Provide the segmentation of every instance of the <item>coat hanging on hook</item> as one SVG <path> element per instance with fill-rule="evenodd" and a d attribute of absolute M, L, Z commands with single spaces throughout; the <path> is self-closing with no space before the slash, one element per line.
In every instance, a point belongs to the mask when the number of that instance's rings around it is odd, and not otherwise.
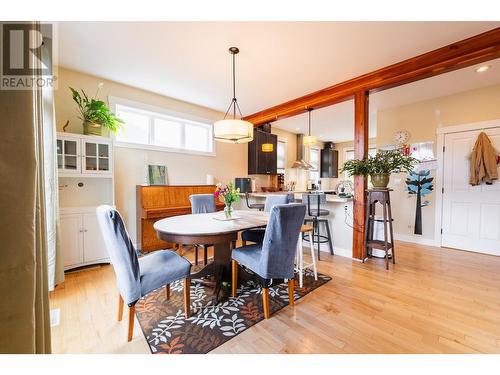
<path fill-rule="evenodd" d="M 478 137 L 474 146 L 470 161 L 470 178 L 469 183 L 474 186 L 484 182 L 491 185 L 493 180 L 498 179 L 497 160 L 497 154 L 488 136 L 483 132 L 481 132 Z"/>

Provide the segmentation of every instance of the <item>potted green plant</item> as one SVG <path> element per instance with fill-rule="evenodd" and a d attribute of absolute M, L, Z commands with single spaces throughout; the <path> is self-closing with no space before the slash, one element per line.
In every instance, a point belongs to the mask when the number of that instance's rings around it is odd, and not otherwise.
<path fill-rule="evenodd" d="M 409 172 L 413 170 L 413 165 L 418 161 L 414 158 L 406 155 L 399 150 L 390 150 L 386 151 L 379 151 L 376 155 L 360 160 L 350 160 L 345 162 L 341 172 L 346 171 L 350 176 L 357 175 L 370 176 L 372 184 L 375 188 L 387 188 L 391 173 L 396 172 Z"/>
<path fill-rule="evenodd" d="M 102 128 L 104 127 L 115 134 L 120 129 L 124 122 L 112 113 L 105 102 L 97 99 L 97 95 L 102 87 L 102 82 L 98 87 L 97 91 L 93 98 L 89 98 L 83 89 L 80 92 L 70 87 L 73 100 L 77 103 L 80 113 L 80 118 L 83 122 L 84 134 L 97 135 L 102 135 Z"/>

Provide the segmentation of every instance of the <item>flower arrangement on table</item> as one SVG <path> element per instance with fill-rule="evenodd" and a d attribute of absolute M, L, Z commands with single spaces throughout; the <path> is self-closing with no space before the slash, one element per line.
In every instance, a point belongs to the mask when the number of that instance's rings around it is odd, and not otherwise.
<path fill-rule="evenodd" d="M 215 198 L 217 198 L 225 204 L 224 212 L 227 218 L 232 218 L 232 203 L 238 202 L 240 198 L 240 188 L 235 188 L 234 184 L 230 182 L 224 186 L 221 182 L 216 185 L 216 189 L 214 193 Z"/>

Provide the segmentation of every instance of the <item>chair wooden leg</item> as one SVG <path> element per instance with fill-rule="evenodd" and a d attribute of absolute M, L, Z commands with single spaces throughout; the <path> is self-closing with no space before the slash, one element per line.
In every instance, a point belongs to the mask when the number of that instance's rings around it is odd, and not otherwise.
<path fill-rule="evenodd" d="M 183 249 L 183 245 L 181 241 L 180 243 L 177 244 L 177 250 L 179 255 L 182 256 Z"/>
<path fill-rule="evenodd" d="M 189 278 L 185 278 L 187 279 L 184 279 L 183 287 L 184 297 L 184 303 L 185 315 L 186 319 L 190 317 L 190 285 L 191 281 Z"/>
<path fill-rule="evenodd" d="M 242 246 L 246 246 L 247 245 L 247 241 L 242 240 Z"/>
<path fill-rule="evenodd" d="M 119 293 L 118 310 L 118 321 L 121 321 L 123 316 L 123 313 L 124 301 L 121 295 Z"/>
<path fill-rule="evenodd" d="M 237 289 L 238 271 L 238 265 L 237 261 L 233 260 L 232 261 L 232 280 L 231 284 L 232 288 L 232 297 L 235 298 L 236 298 L 237 293 Z"/>
<path fill-rule="evenodd" d="M 270 317 L 269 300 L 269 289 L 267 288 L 263 288 L 262 292 L 263 308 L 264 315 L 265 319 L 268 319 Z"/>
<path fill-rule="evenodd" d="M 295 280 L 293 279 L 289 279 L 288 282 L 288 288 L 289 300 L 289 304 L 290 306 L 294 306 L 294 290 Z"/>
<path fill-rule="evenodd" d="M 135 309 L 135 305 L 133 305 L 129 307 L 129 313 L 128 332 L 128 342 L 132 341 L 134 326 Z"/>
<path fill-rule="evenodd" d="M 195 245 L 194 248 L 195 264 L 196 265 L 198 265 L 198 252 L 199 248 L 198 245 Z"/>
<path fill-rule="evenodd" d="M 171 292 L 170 288 L 170 284 L 166 284 L 165 287 L 166 299 L 169 300 L 170 298 L 170 292 Z"/>

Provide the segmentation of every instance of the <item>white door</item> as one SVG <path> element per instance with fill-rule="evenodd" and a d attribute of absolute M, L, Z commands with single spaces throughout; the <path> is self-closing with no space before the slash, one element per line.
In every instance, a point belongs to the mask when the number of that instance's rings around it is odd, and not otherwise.
<path fill-rule="evenodd" d="M 108 258 L 101 232 L 98 223 L 96 214 L 92 213 L 87 213 L 82 215 L 83 217 L 84 245 L 83 258 L 83 262 L 87 263 L 99 261 L 106 261 Z"/>
<path fill-rule="evenodd" d="M 65 269 L 72 266 L 81 264 L 83 261 L 83 237 L 82 214 L 65 214 L 60 216 L 61 240 L 61 247 L 63 258 L 63 265 Z"/>
<path fill-rule="evenodd" d="M 470 155 L 480 131 L 469 131 L 445 135 L 443 212 L 442 223 L 442 246 L 496 255 L 500 255 L 500 183 L 497 179 L 492 185 L 482 184 L 478 186 L 470 186 L 469 181 L 469 175 Z M 500 152 L 500 127 L 485 130 L 496 150 Z"/>

